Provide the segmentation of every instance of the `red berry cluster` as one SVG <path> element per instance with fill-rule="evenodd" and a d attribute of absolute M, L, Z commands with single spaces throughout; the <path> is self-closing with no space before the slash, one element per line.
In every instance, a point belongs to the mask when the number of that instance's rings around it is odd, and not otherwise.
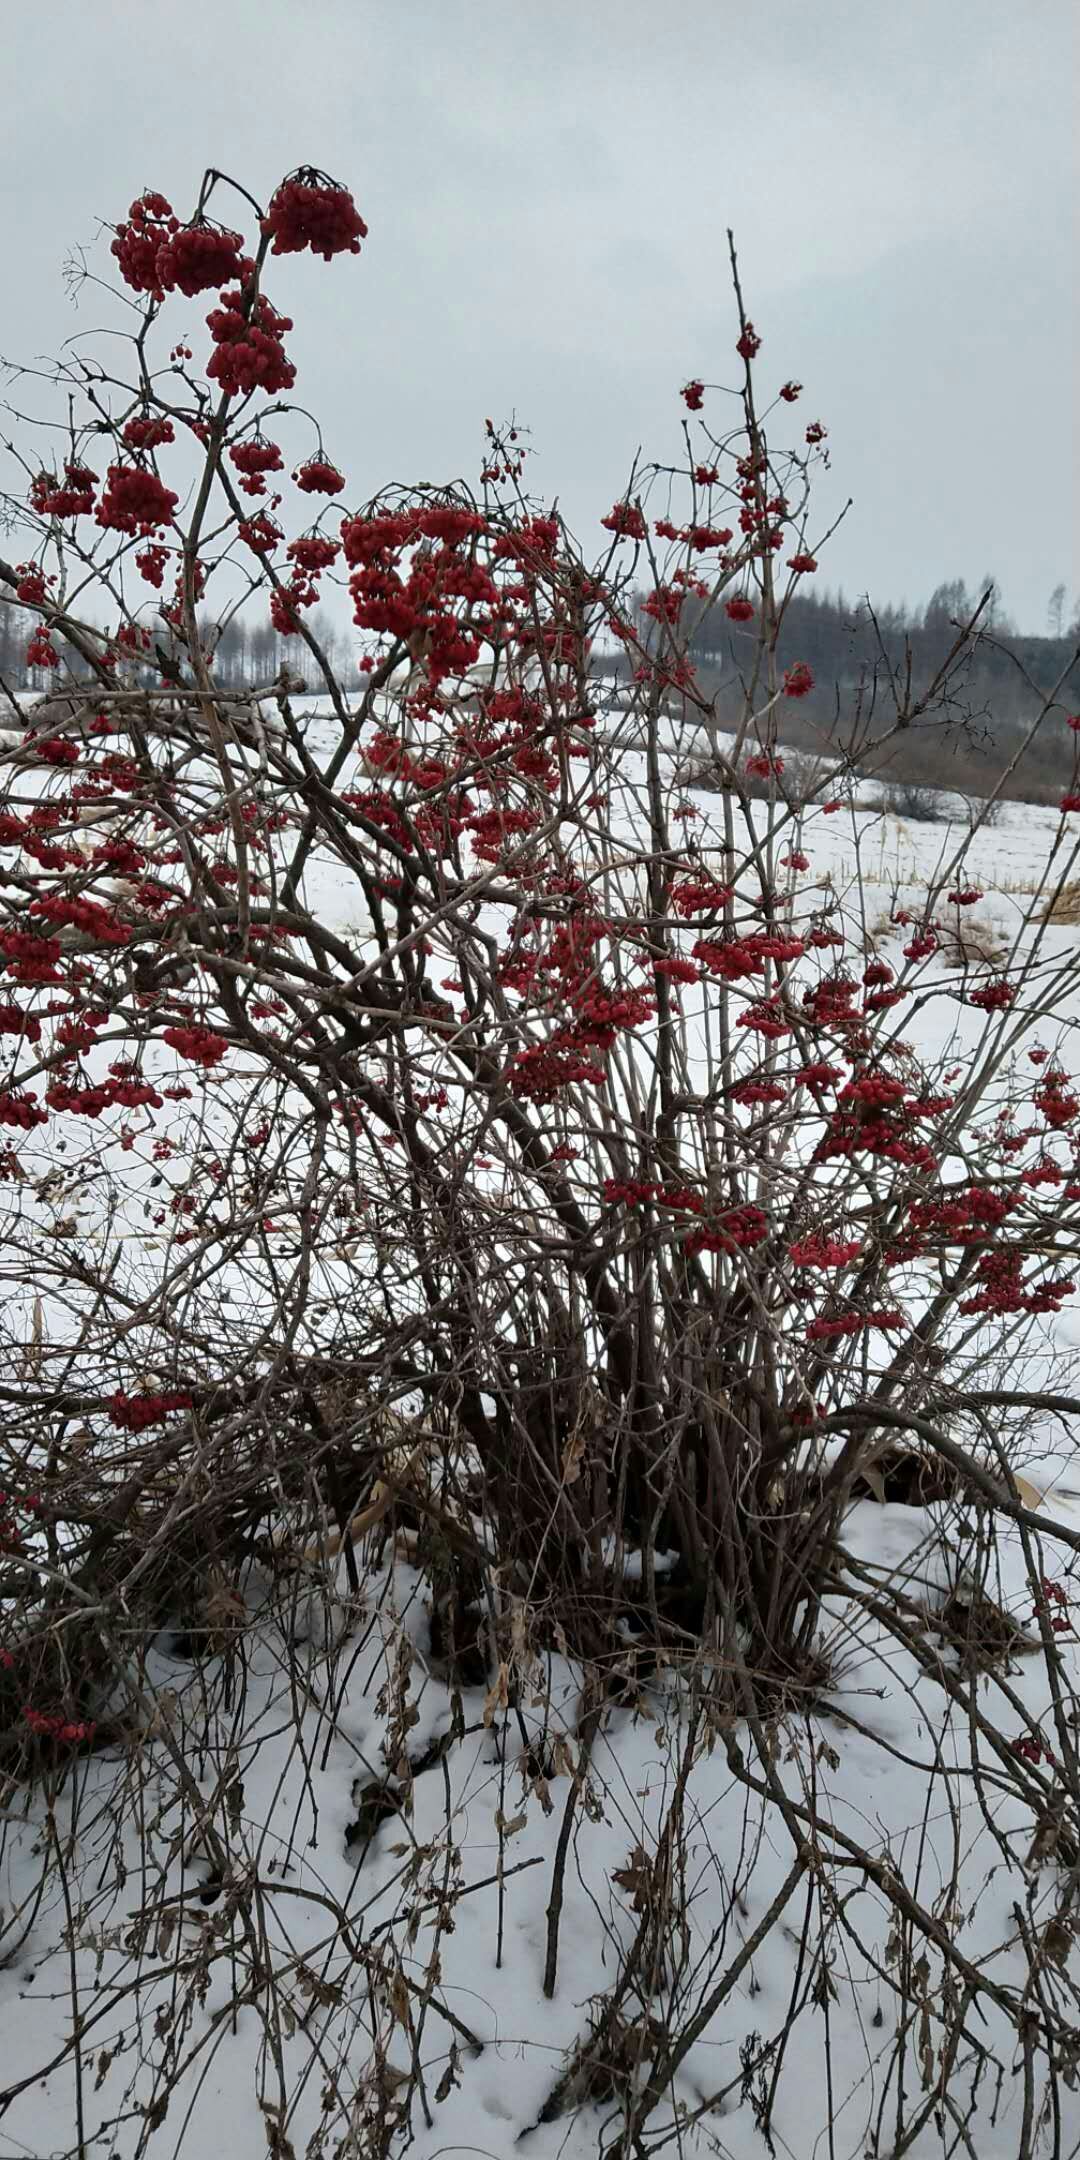
<path fill-rule="evenodd" d="M 697 411 L 701 409 L 704 401 L 704 383 L 697 379 L 693 379 L 684 386 L 681 395 L 689 411 Z"/>
<path fill-rule="evenodd" d="M 841 1075 L 841 1068 L 824 1061 L 816 1061 L 800 1068 L 792 1075 L 795 1085 L 808 1085 L 818 1087 L 834 1085 Z"/>
<path fill-rule="evenodd" d="M 751 1031 L 759 1033 L 768 1040 L 779 1040 L 792 1032 L 791 1023 L 776 999 L 756 1001 L 738 1015 L 736 1024 Z"/>
<path fill-rule="evenodd" d="M 157 1109 L 163 1108 L 163 1098 L 149 1083 L 130 1079 L 111 1079 L 103 1083 L 82 1088 L 59 1081 L 50 1084 L 46 1094 L 46 1101 L 51 1109 L 93 1119 L 113 1106 L 136 1107 L 145 1105 Z"/>
<path fill-rule="evenodd" d="M 32 1130 L 36 1125 L 47 1122 L 48 1114 L 31 1094 L 25 1091 L 0 1091 L 0 1123 L 26 1131 Z"/>
<path fill-rule="evenodd" d="M 693 879 L 685 879 L 669 889 L 669 901 L 674 913 L 686 919 L 699 914 L 719 912 L 733 897 L 733 889 L 708 877 Z"/>
<path fill-rule="evenodd" d="M 32 1514 L 40 1505 L 38 1499 L 14 1495 L 0 1488 L 0 1551 L 16 1552 L 23 1549 L 25 1529 L 17 1520 L 16 1510 L 21 1509 Z"/>
<path fill-rule="evenodd" d="M 979 1258 L 977 1270 L 984 1287 L 975 1297 L 960 1302 L 959 1310 L 962 1315 L 990 1314 L 1054 1314 L 1060 1311 L 1063 1300 L 1074 1293 L 1074 1282 L 1068 1278 L 1051 1278 L 1030 1288 L 1023 1277 L 1023 1253 L 1017 1246 L 1005 1246 L 986 1253 Z"/>
<path fill-rule="evenodd" d="M 184 1058 L 208 1068 L 218 1063 L 228 1049 L 227 1039 L 204 1027 L 176 1025 L 164 1030 L 163 1039 Z"/>
<path fill-rule="evenodd" d="M 609 514 L 601 520 L 602 527 L 611 532 L 618 538 L 627 538 L 641 542 L 647 538 L 647 528 L 644 516 L 638 505 L 627 502 L 615 503 Z"/>
<path fill-rule="evenodd" d="M 169 559 L 169 550 L 162 546 L 153 544 L 135 554 L 135 564 L 141 576 L 156 589 L 161 589 L 164 571 Z"/>
<path fill-rule="evenodd" d="M 109 945 L 125 945 L 130 941 L 131 931 L 127 925 L 119 921 L 110 909 L 84 896 L 66 898 L 59 893 L 45 894 L 29 904 L 28 914 L 61 925 L 78 929 L 86 935 Z"/>
<path fill-rule="evenodd" d="M 17 583 L 14 594 L 18 601 L 31 605 L 43 605 L 48 599 L 47 585 L 56 582 L 53 575 L 47 576 L 38 564 L 21 563 L 16 566 Z"/>
<path fill-rule="evenodd" d="M 202 219 L 182 227 L 167 199 L 157 191 L 147 191 L 130 206 L 127 220 L 116 228 L 111 250 L 124 280 L 136 292 L 145 292 L 159 303 L 167 292 L 178 289 L 188 298 L 243 274 L 246 266 L 242 253 L 242 237 Z"/>
<path fill-rule="evenodd" d="M 239 538 L 255 553 L 264 557 L 270 554 L 284 537 L 283 529 L 264 511 L 259 511 L 250 518 L 239 521 L 237 529 Z"/>
<path fill-rule="evenodd" d="M 840 1093 L 838 1100 L 843 1104 L 856 1103 L 875 1109 L 881 1109 L 900 1104 L 912 1092 L 907 1084 L 879 1073 L 870 1073 L 848 1083 Z"/>
<path fill-rule="evenodd" d="M 127 446 L 136 450 L 153 449 L 174 441 L 175 433 L 172 422 L 163 416 L 133 416 L 125 425 L 122 431 L 122 439 Z"/>
<path fill-rule="evenodd" d="M 257 294 L 247 307 L 241 289 L 222 291 L 220 308 L 212 310 L 206 320 L 216 347 L 205 370 L 227 395 L 247 395 L 258 389 L 273 395 L 292 388 L 297 370 L 286 357 L 281 337 L 292 328 L 292 319 L 278 314 L 264 294 Z"/>
<path fill-rule="evenodd" d="M 262 225 L 263 234 L 272 238 L 274 256 L 309 249 L 327 262 L 341 252 L 360 253 L 360 241 L 367 237 L 367 226 L 358 213 L 351 192 L 315 169 L 304 167 L 285 179 L 276 190 Z"/>
<path fill-rule="evenodd" d="M 792 698 L 800 698 L 812 691 L 814 678 L 808 665 L 804 662 L 799 662 L 786 670 L 783 679 L 783 691 L 785 696 Z"/>
<path fill-rule="evenodd" d="M 788 1255 L 795 1265 L 801 1268 L 828 1270 L 844 1267 L 861 1254 L 862 1247 L 859 1241 L 842 1241 L 815 1234 L 788 1246 Z"/>
<path fill-rule="evenodd" d="M 63 483 L 51 472 L 41 472 L 35 476 L 30 489 L 30 506 L 38 515 L 63 518 L 87 514 L 93 509 L 94 492 L 98 483 L 98 475 L 77 461 L 65 461 Z"/>
<path fill-rule="evenodd" d="M 59 666 L 59 654 L 44 628 L 39 628 L 28 641 L 25 654 L 25 660 L 28 667 L 54 668 Z M 75 753 L 71 761 L 78 758 L 78 750 L 73 746 L 64 745 L 65 752 L 69 748 Z M 54 743 L 59 739 L 52 738 Z"/>
<path fill-rule="evenodd" d="M 1009 1009 L 1014 1002 L 1016 995 L 1016 987 L 1004 978 L 997 978 L 983 987 L 970 992 L 968 1002 L 973 1006 L 990 1011 Z"/>
<path fill-rule="evenodd" d="M 626 1180 L 610 1178 L 604 1180 L 603 1193 L 605 1201 L 611 1204 L 633 1207 L 650 1203 L 656 1198 L 659 1188 L 654 1181 Z"/>
<path fill-rule="evenodd" d="M 37 1042 L 41 1035 L 41 1023 L 36 1017 L 23 1011 L 19 1006 L 11 1004 L 0 1004 L 0 1034 L 7 1034 L 23 1036 L 30 1042 Z"/>
<path fill-rule="evenodd" d="M 1075 1632 L 1072 1622 L 1068 1615 L 1069 1596 L 1063 1586 L 1059 1583 L 1047 1578 L 1041 1578 L 1040 1593 L 1033 1607 L 1032 1618 L 1037 1619 L 1044 1615 L 1055 1633 Z"/>
<path fill-rule="evenodd" d="M 982 1242 L 995 1232 L 1018 1204 L 1016 1196 L 989 1187 L 974 1184 L 964 1187 L 953 1187 L 937 1199 L 912 1202 L 908 1209 L 908 1228 L 919 1236 L 932 1230 L 944 1233 L 946 1242 L 964 1245 Z"/>
<path fill-rule="evenodd" d="M 666 956 L 655 961 L 653 967 L 653 974 L 676 982 L 691 983 L 702 980 L 700 970 L 690 961 L 678 956 Z"/>
<path fill-rule="evenodd" d="M 243 254 L 243 240 L 241 235 L 207 222 L 198 222 L 176 228 L 169 239 L 158 248 L 156 259 L 156 269 L 159 286 L 167 291 L 176 289 L 189 298 L 249 273 L 250 266 Z"/>
<path fill-rule="evenodd" d="M 91 1740 L 97 1731 L 96 1721 L 69 1719 L 60 1714 L 43 1713 L 28 1705 L 23 1708 L 22 1716 L 32 1732 L 39 1737 L 54 1740 L 66 1745 L 74 1745 Z"/>
<path fill-rule="evenodd" d="M 316 575 L 335 561 L 340 551 L 340 544 L 321 535 L 300 536 L 291 542 L 286 551 L 288 556 L 299 568 L 309 575 Z"/>
<path fill-rule="evenodd" d="M 345 478 L 336 467 L 322 455 L 304 462 L 293 474 L 294 482 L 302 492 L 335 495 L 343 491 L 345 484 Z"/>
<path fill-rule="evenodd" d="M 933 955 L 939 949 L 939 939 L 934 928 L 926 928 L 915 935 L 903 949 L 906 958 L 916 960 Z"/>
<path fill-rule="evenodd" d="M 178 502 L 178 494 L 166 488 L 154 472 L 141 466 L 110 465 L 105 488 L 95 516 L 99 525 L 133 535 L 146 536 L 173 520 Z"/>
<path fill-rule="evenodd" d="M 257 436 L 249 440 L 233 444 L 228 453 L 230 460 L 242 477 L 239 483 L 241 490 L 250 495 L 258 495 L 266 493 L 265 473 L 284 470 L 284 463 L 280 447 L 276 444 Z"/>
<path fill-rule="evenodd" d="M 768 1221 L 761 1209 L 751 1204 L 727 1212 L 714 1226 L 700 1225 L 689 1232 L 684 1240 L 684 1248 L 689 1257 L 704 1251 L 714 1251 L 729 1255 L 741 1250 L 751 1250 L 767 1239 L 769 1228 Z"/>
<path fill-rule="evenodd" d="M 131 1396 L 121 1390 L 109 1400 L 108 1409 L 111 1423 L 119 1429 L 139 1433 L 153 1425 L 163 1423 L 169 1414 L 191 1408 L 192 1400 L 190 1393 L 179 1391 L 140 1394 Z"/>
<path fill-rule="evenodd" d="M 729 938 L 719 941 L 699 940 L 692 949 L 693 957 L 701 962 L 710 973 L 724 980 L 735 981 L 757 974 L 764 974 L 767 963 L 785 964 L 801 957 L 806 949 L 800 936 L 755 931 L 741 938 Z"/>
<path fill-rule="evenodd" d="M 830 1316 L 822 1316 L 811 1322 L 806 1331 L 806 1340 L 812 1342 L 824 1342 L 857 1335 L 870 1330 L 887 1332 L 901 1329 L 906 1325 L 903 1314 L 898 1309 L 866 1313 L 852 1312 Z"/>
<path fill-rule="evenodd" d="M 531 1047 L 518 1053 L 507 1070 L 508 1085 L 517 1097 L 540 1104 L 551 1103 L 568 1087 L 578 1083 L 601 1088 L 607 1079 L 604 1067 L 584 1057 L 580 1050 L 554 1039 L 549 1043 Z"/>
<path fill-rule="evenodd" d="M 733 536 L 732 528 L 716 528 L 709 525 L 698 524 L 679 529 L 668 518 L 655 521 L 654 529 L 657 536 L 672 542 L 685 543 L 695 552 L 702 553 L 708 551 L 726 548 Z"/>
<path fill-rule="evenodd" d="M 753 1107 L 785 1102 L 788 1098 L 788 1090 L 779 1082 L 753 1079 L 749 1079 L 735 1085 L 731 1090 L 732 1099 L 741 1106 Z"/>
<path fill-rule="evenodd" d="M 725 603 L 725 611 L 728 617 L 735 621 L 747 621 L 753 617 L 755 610 L 753 601 L 747 595 L 737 595 Z"/>

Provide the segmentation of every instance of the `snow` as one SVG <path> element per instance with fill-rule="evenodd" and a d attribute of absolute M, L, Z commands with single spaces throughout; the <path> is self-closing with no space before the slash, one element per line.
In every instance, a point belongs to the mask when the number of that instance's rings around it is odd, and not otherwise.
<path fill-rule="evenodd" d="M 227 2152 L 232 2158 L 402 2152 L 385 2123 L 411 2062 L 421 2065 L 407 2141 L 415 2160 L 469 2153 L 570 2160 L 618 2150 L 618 2105 L 601 2091 L 541 2124 L 540 2116 L 636 1934 L 634 1853 L 653 1855 L 673 1819 L 683 1824 L 664 1957 L 624 2010 L 680 2029 L 757 1929 L 792 1868 L 793 1840 L 773 1799 L 747 1792 L 728 1756 L 739 1734 L 710 1730 L 686 1674 L 655 1673 L 636 1704 L 608 1710 L 589 1749 L 582 1676 L 564 1656 L 522 1648 L 510 1707 L 481 1688 L 455 1695 L 431 1654 L 424 1584 L 407 1557 L 364 1549 L 361 1596 L 350 1598 L 343 1563 L 289 1595 L 253 1566 L 243 1582 L 243 1658 L 186 1662 L 165 1628 L 141 1681 L 142 1745 L 80 1757 L 51 1808 L 11 1790 L 0 1815 L 0 2083 L 14 2092 L 1 2117 L 5 2155 Z M 973 1964 L 1003 1983 L 1022 1987 L 1028 1968 L 1020 1939 L 1057 1910 L 1057 1868 L 1028 1862 L 1033 1817 L 995 1778 L 993 1747 L 959 1719 L 941 1685 L 850 1594 L 828 1600 L 820 1643 L 828 1674 L 819 1702 L 783 1720 L 773 1769 L 796 1804 L 813 1788 L 834 1826 L 892 1868 Z M 810 1902 L 804 1882 L 680 2064 L 673 2087 L 650 2117 L 640 2150 L 800 2159 L 893 2154 L 897 2096 L 884 2071 L 896 2045 L 897 1999 L 881 1976 L 901 1958 L 880 1888 L 822 1851 Z M 887 952 L 890 909 L 947 865 L 966 829 L 904 825 L 889 815 L 848 810 L 812 823 L 812 865 L 799 890 L 850 891 L 856 844 L 883 921 L 868 926 Z M 845 1538 L 869 1585 L 896 1582 L 931 1615 L 978 1532 L 951 1509 L 864 1502 L 852 1511 Z M 1060 822 L 1051 813 L 1012 804 L 970 844 L 965 869 L 987 887 L 973 916 L 1009 942 Z M 903 2152 L 915 2160 L 953 2150 L 1009 2160 L 1020 2151 L 1024 2080 L 985 2071 L 962 2136 L 933 2109 Z M 1080 1460 L 1069 1424 L 1051 1418 L 1030 1434 L 1021 1468 L 1062 1522 L 1080 1523 Z M 984 1716 L 1011 1739 L 1027 1716 L 1053 1726 L 1044 1658 L 1023 1652 L 1007 1671 L 1011 1703 L 987 1677 Z M 1076 928 L 1043 933 L 1053 1003 L 1038 1038 L 1050 1048 L 1080 1020 Z M 1080 1316 L 1067 1308 L 1036 1337 L 1015 1385 L 1033 1385 L 1080 1348 Z M 342 913 L 340 877 L 316 857 L 306 898 L 364 954 L 367 925 Z M 1001 1530 L 999 1602 L 1027 1629 L 1032 1601 L 1019 1537 Z M 940 1960 L 911 1977 L 907 2122 L 919 2111 L 919 2007 L 939 1996 Z M 559 1836 L 573 1798 L 554 1994 L 542 1987 Z M 754 2058 L 783 2027 L 793 1997 L 804 2003 L 789 2032 L 767 2142 L 757 2120 L 773 2067 Z M 922 1050 L 964 1056 L 970 1012 L 933 1005 Z M 367 1833 L 356 1831 L 361 1797 L 395 1772 L 403 1807 Z M 1064 2088 L 1058 2153 L 1080 2152 L 1080 2093 Z M 227 1840 L 224 1889 L 200 1828 L 199 1801 Z M 644 760 L 623 752 L 627 837 Z M 1077 1555 L 1046 1537 L 1045 1571 L 1067 1581 Z M 1080 1673 L 1073 1639 L 1061 1638 L 1073 1709 Z M 967 2106 L 976 2066 L 963 2045 L 957 2084 Z M 1018 2059 L 989 2012 L 982 2042 Z M 688 789 L 705 832 L 718 798 Z M 402 1752 L 429 1767 L 402 1779 Z"/>

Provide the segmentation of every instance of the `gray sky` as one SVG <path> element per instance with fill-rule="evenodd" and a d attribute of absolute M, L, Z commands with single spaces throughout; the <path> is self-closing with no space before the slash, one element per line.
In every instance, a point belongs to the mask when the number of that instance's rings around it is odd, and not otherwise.
<path fill-rule="evenodd" d="M 807 387 L 793 418 L 827 422 L 834 470 L 817 497 L 823 524 L 849 493 L 855 506 L 822 563 L 822 582 L 883 600 L 923 600 L 943 577 L 994 572 L 1020 625 L 1042 632 L 1051 587 L 1079 588 L 1076 448 L 1076 41 L 1074 0 L 658 0 L 183 0 L 181 7 L 113 0 L 10 0 L 2 15 L 6 89 L 2 140 L 6 268 L 0 350 L 41 353 L 93 318 L 93 299 L 74 316 L 60 279 L 64 254 L 151 185 L 188 210 L 205 164 L 222 165 L 264 198 L 285 170 L 312 161 L 349 183 L 371 232 L 360 260 L 286 259 L 266 282 L 275 304 L 296 316 L 297 395 L 322 416 L 327 449 L 349 475 L 348 501 L 391 481 L 476 475 L 485 416 L 517 415 L 533 432 L 532 486 L 561 504 L 590 553 L 638 445 L 660 459 L 677 453 L 684 379 L 732 380 L 733 307 L 726 280 L 724 227 L 735 227 L 748 308 L 765 340 L 759 365 L 772 386 L 795 374 Z M 209 301 L 173 305 L 196 334 Z"/>

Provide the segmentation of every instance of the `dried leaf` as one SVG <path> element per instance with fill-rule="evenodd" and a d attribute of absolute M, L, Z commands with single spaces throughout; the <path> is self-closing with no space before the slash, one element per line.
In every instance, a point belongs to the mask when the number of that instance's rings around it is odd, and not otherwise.
<path fill-rule="evenodd" d="M 446 2067 L 435 2090 L 435 2098 L 437 2102 L 444 2102 L 454 2088 L 460 2086 L 459 2064 L 460 2060 L 459 2053 L 456 2043 L 451 2043 Z"/>
<path fill-rule="evenodd" d="M 37 1295 L 34 1300 L 31 1335 L 26 1352 L 26 1367 L 28 1372 L 36 1377 L 40 1374 L 42 1358 L 43 1330 L 43 1307 L 41 1297 Z"/>
<path fill-rule="evenodd" d="M 497 1678 L 485 1698 L 483 1717 L 484 1728 L 490 1728 L 498 1711 L 509 1709 L 509 1671 L 506 1662 L 500 1662 Z"/>
<path fill-rule="evenodd" d="M 407 2034 L 410 2030 L 410 2007 L 408 1987 L 404 1975 L 398 1970 L 391 1980 L 388 1992 L 389 2005 L 394 2019 Z"/>
<path fill-rule="evenodd" d="M 631 1895 L 634 1910 L 640 1913 L 647 1909 L 651 1879 L 651 1870 L 647 1855 L 639 1843 L 633 1848 L 627 1866 L 612 1871 L 612 1881 Z"/>
<path fill-rule="evenodd" d="M 1059 1914 L 1048 1922 L 1040 1937 L 1040 1947 L 1043 1958 L 1063 1970 L 1067 1964 L 1074 1940 L 1074 1929 L 1068 1918 Z"/>
<path fill-rule="evenodd" d="M 522 1810 L 516 1816 L 507 1819 L 500 1808 L 495 1811 L 495 1824 L 497 1829 L 504 1837 L 509 1838 L 516 1834 L 527 1825 L 527 1810 Z"/>
<path fill-rule="evenodd" d="M 570 1435 L 563 1453 L 562 1462 L 562 1476 L 564 1485 L 570 1485 L 576 1482 L 580 1477 L 585 1455 L 587 1434 L 583 1425 L 579 1425 Z"/>

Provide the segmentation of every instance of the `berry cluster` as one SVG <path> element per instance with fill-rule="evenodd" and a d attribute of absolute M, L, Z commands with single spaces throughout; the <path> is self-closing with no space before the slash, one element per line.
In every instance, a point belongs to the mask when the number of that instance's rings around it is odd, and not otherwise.
<path fill-rule="evenodd" d="M 31 485 L 30 506 L 39 515 L 63 519 L 88 514 L 92 511 L 94 494 L 99 478 L 92 470 L 75 460 L 65 461 L 63 482 L 58 479 L 55 473 L 43 471 L 36 475 Z"/>
<path fill-rule="evenodd" d="M 314 169 L 305 167 L 285 179 L 276 190 L 262 225 L 263 234 L 272 238 L 274 256 L 308 250 L 328 261 L 341 252 L 360 253 L 360 241 L 367 237 L 367 226 L 358 213 L 351 192 Z"/>
<path fill-rule="evenodd" d="M 39 628 L 28 641 L 25 654 L 25 660 L 28 667 L 54 668 L 59 666 L 59 654 L 44 628 Z M 74 745 L 63 744 L 64 753 L 73 752 L 72 762 L 78 758 L 78 752 Z M 55 745 L 59 739 L 53 738 L 51 740 Z M 62 762 L 62 758 L 55 761 Z"/>
<path fill-rule="evenodd" d="M 290 389 L 295 381 L 296 370 L 285 354 L 281 337 L 293 327 L 291 318 L 278 314 L 263 293 L 251 297 L 240 290 L 225 290 L 220 294 L 221 306 L 211 311 L 206 320 L 216 347 L 205 370 L 227 395 L 249 395 L 258 388 L 271 395 Z"/>
<path fill-rule="evenodd" d="M 122 430 L 122 438 L 126 446 L 135 450 L 153 449 L 175 441 L 175 433 L 172 422 L 163 416 L 144 415 L 131 417 Z"/>
<path fill-rule="evenodd" d="M 983 987 L 970 992 L 968 1002 L 973 1006 L 990 1011 L 1009 1009 L 1014 1002 L 1016 995 L 1016 987 L 1004 978 L 998 978 Z"/>
<path fill-rule="evenodd" d="M 322 455 L 304 462 L 293 474 L 294 482 L 302 492 L 335 495 L 344 490 L 345 479 L 338 469 Z"/>
<path fill-rule="evenodd" d="M 340 544 L 321 535 L 315 534 L 299 537 L 291 542 L 286 551 L 289 558 L 303 571 L 309 575 L 315 575 L 332 564 L 340 552 Z"/>
<path fill-rule="evenodd" d="M 844 1267 L 860 1255 L 862 1247 L 858 1240 L 848 1241 L 838 1240 L 815 1234 L 788 1246 L 788 1254 L 793 1263 L 800 1268 L 830 1270 Z"/>
<path fill-rule="evenodd" d="M 230 445 L 228 455 L 241 477 L 239 484 L 242 490 L 251 496 L 266 493 L 265 473 L 284 470 L 284 462 L 280 448 L 277 444 L 257 436 L 252 439 Z"/>
<path fill-rule="evenodd" d="M 47 1122 L 48 1114 L 31 1094 L 25 1091 L 0 1091 L 0 1123 L 26 1131 L 32 1130 L 35 1126 Z"/>
<path fill-rule="evenodd" d="M 733 897 L 733 888 L 706 876 L 684 879 L 670 887 L 668 898 L 673 912 L 687 920 L 696 915 L 719 912 Z"/>
<path fill-rule="evenodd" d="M 162 1038 L 183 1057 L 208 1069 L 218 1063 L 228 1049 L 227 1039 L 204 1027 L 176 1025 L 165 1029 Z"/>
<path fill-rule="evenodd" d="M 906 1324 L 903 1314 L 898 1309 L 865 1313 L 853 1312 L 819 1317 L 810 1323 L 806 1331 L 806 1339 L 810 1342 L 825 1342 L 853 1336 L 871 1330 L 887 1332 L 902 1329 Z"/>
<path fill-rule="evenodd" d="M 52 1083 L 47 1090 L 46 1101 L 51 1109 L 94 1119 L 107 1109 L 115 1106 L 132 1107 L 147 1106 L 157 1109 L 163 1108 L 163 1098 L 149 1083 L 130 1079 L 111 1079 L 103 1083 L 82 1088 L 59 1081 Z"/>
<path fill-rule="evenodd" d="M 188 298 L 246 273 L 248 266 L 242 253 L 242 236 L 201 219 L 182 227 L 167 199 L 157 191 L 147 191 L 130 206 L 127 220 L 116 228 L 111 250 L 124 280 L 132 290 L 145 293 L 160 304 L 166 293 L 177 289 Z"/>
<path fill-rule="evenodd" d="M 111 1423 L 119 1429 L 139 1433 L 156 1424 L 163 1423 L 170 1413 L 190 1409 L 192 1404 L 191 1393 L 179 1391 L 130 1395 L 120 1390 L 109 1400 L 108 1409 Z"/>
<path fill-rule="evenodd" d="M 626 538 L 642 542 L 647 536 L 647 525 L 643 514 L 638 505 L 627 502 L 615 503 L 609 514 L 601 520 L 602 527 L 611 532 L 618 538 Z"/>
<path fill-rule="evenodd" d="M 729 1256 L 741 1250 L 752 1250 L 766 1239 L 769 1229 L 768 1221 L 761 1209 L 752 1204 L 728 1212 L 713 1226 L 700 1225 L 689 1232 L 684 1240 L 684 1249 L 689 1257 L 704 1251 L 715 1251 Z"/>
<path fill-rule="evenodd" d="M 1074 1293 L 1074 1282 L 1068 1278 L 1051 1278 L 1030 1287 L 1023 1277 L 1023 1251 L 1018 1246 L 1005 1246 L 983 1254 L 978 1261 L 978 1274 L 983 1284 L 982 1290 L 972 1298 L 961 1302 L 958 1309 L 962 1315 L 991 1314 L 1054 1314 L 1060 1311 L 1063 1300 Z"/>
<path fill-rule="evenodd" d="M 111 465 L 108 469 L 106 487 L 98 506 L 96 517 L 99 525 L 129 534 L 145 537 L 173 520 L 178 502 L 178 495 L 166 487 L 152 470 L 139 466 Z"/>
<path fill-rule="evenodd" d="M 57 1713 L 44 1713 L 28 1705 L 23 1708 L 22 1715 L 30 1730 L 38 1737 L 53 1740 L 65 1745 L 75 1745 L 92 1740 L 97 1730 L 96 1722 L 91 1720 L 74 1720 Z"/>

